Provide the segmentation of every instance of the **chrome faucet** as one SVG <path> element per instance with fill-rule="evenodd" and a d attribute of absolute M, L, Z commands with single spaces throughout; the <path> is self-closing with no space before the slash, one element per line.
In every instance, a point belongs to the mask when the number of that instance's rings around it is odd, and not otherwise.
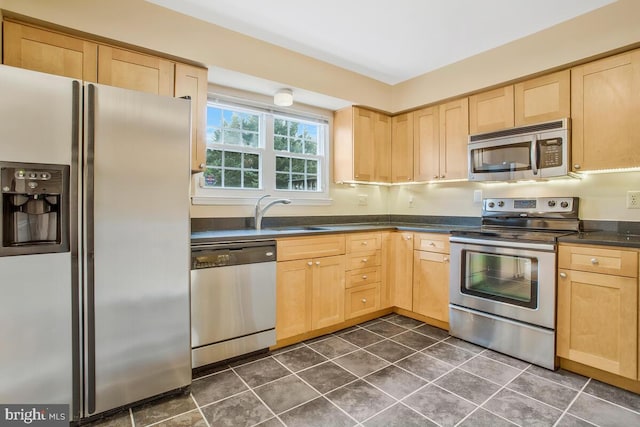
<path fill-rule="evenodd" d="M 284 204 L 290 204 L 292 200 L 288 199 L 279 199 L 272 201 L 266 204 L 262 209 L 260 205 L 262 200 L 268 197 L 272 197 L 270 195 L 266 195 L 259 198 L 256 204 L 255 209 L 255 214 L 254 218 L 255 224 L 255 230 L 261 230 L 262 219 L 268 209 L 272 206 L 279 203 Z"/>

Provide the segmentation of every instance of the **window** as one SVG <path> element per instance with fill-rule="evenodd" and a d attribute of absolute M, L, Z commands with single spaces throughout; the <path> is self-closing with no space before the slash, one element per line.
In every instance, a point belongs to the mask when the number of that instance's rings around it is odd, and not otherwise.
<path fill-rule="evenodd" d="M 285 113 L 276 113 L 255 108 L 210 102 L 207 109 L 207 163 L 194 195 L 202 203 L 242 203 L 241 198 L 254 200 L 258 196 L 269 194 L 297 199 L 328 200 L 328 168 L 327 161 L 328 125 L 326 120 Z M 204 202 L 200 196 L 209 199 Z"/>

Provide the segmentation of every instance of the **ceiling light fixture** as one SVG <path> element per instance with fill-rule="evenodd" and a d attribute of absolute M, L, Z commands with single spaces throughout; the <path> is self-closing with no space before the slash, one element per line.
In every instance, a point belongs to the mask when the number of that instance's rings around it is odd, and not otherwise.
<path fill-rule="evenodd" d="M 291 89 L 279 89 L 274 96 L 274 105 L 281 106 L 285 107 L 293 105 L 293 93 Z"/>

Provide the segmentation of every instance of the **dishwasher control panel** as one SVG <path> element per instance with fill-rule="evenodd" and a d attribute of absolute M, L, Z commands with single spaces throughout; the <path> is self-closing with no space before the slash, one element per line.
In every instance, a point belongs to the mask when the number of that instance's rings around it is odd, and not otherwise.
<path fill-rule="evenodd" d="M 258 242 L 236 243 L 220 244 L 196 248 L 192 248 L 191 265 L 192 270 L 258 263 L 271 262 L 276 262 L 276 247 L 275 242 Z"/>

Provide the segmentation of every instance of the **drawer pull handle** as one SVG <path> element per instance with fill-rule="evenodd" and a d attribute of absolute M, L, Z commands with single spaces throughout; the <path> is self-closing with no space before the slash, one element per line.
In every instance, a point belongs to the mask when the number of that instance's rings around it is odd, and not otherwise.
<path fill-rule="evenodd" d="M 307 264 L 308 266 L 312 266 L 313 264 L 310 260 Z"/>
<path fill-rule="evenodd" d="M 364 304 L 366 304 L 367 300 L 368 299 L 364 298 L 360 301 Z"/>
<path fill-rule="evenodd" d="M 597 258 L 593 258 L 590 260 L 591 264 L 595 265 L 599 264 L 599 262 Z"/>
<path fill-rule="evenodd" d="M 363 275 L 362 278 L 362 279 L 366 280 L 367 279 L 367 275 Z"/>
<path fill-rule="evenodd" d="M 362 260 L 363 263 L 367 263 L 368 261 L 369 260 L 365 258 L 363 259 Z"/>
<path fill-rule="evenodd" d="M 567 276 L 567 274 L 563 272 L 560 272 L 559 275 L 561 278 L 566 278 Z"/>

